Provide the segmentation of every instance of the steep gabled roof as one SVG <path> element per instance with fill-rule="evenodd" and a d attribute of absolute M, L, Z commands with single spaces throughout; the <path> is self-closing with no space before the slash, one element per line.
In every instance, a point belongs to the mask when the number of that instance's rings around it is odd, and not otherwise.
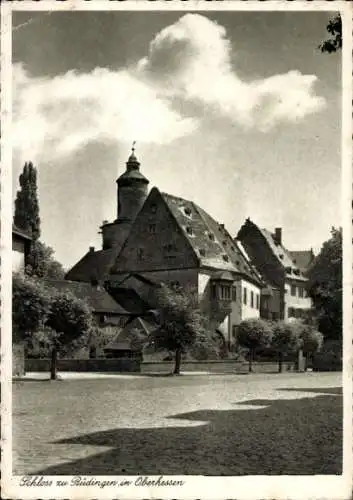
<path fill-rule="evenodd" d="M 308 270 L 311 264 L 313 263 L 315 256 L 312 250 L 311 248 L 311 250 L 295 251 L 291 251 L 289 252 L 291 256 L 294 263 L 303 271 L 304 271 Z"/>
<path fill-rule="evenodd" d="M 262 234 L 265 238 L 273 253 L 281 264 L 285 269 L 286 277 L 299 280 L 306 281 L 306 278 L 302 274 L 301 270 L 298 265 L 294 263 L 290 252 L 281 244 L 279 244 L 273 234 L 266 229 L 262 228 L 260 230 Z"/>
<path fill-rule="evenodd" d="M 260 283 L 259 275 L 250 263 L 246 259 L 224 226 L 213 219 L 209 214 L 196 204 L 191 201 L 165 193 L 161 193 L 161 195 L 168 206 L 171 212 L 197 256 L 201 267 L 235 272 L 243 275 L 253 281 Z"/>
<path fill-rule="evenodd" d="M 275 258 L 284 271 L 287 278 L 304 281 L 306 280 L 298 266 L 293 261 L 291 254 L 277 239 L 275 235 L 268 230 L 257 226 L 256 224 L 249 219 L 247 219 L 239 231 L 237 237 L 241 242 L 247 233 L 260 235 L 261 239 L 265 242 Z"/>
<path fill-rule="evenodd" d="M 127 315 L 131 314 L 127 310 L 114 300 L 110 294 L 102 287 L 95 286 L 89 283 L 77 282 L 65 280 L 44 280 L 44 285 L 48 288 L 54 289 L 58 292 L 70 292 L 79 299 L 86 301 L 94 313 L 109 313 L 123 315 Z"/>
<path fill-rule="evenodd" d="M 142 315 L 151 309 L 151 305 L 144 301 L 136 291 L 132 288 L 118 287 L 114 287 L 111 292 L 117 302 L 125 309 L 134 315 Z"/>
<path fill-rule="evenodd" d="M 104 282 L 108 278 L 110 270 L 119 252 L 119 248 L 112 248 L 107 250 L 91 251 L 87 252 L 78 263 L 75 264 L 65 276 L 69 280 L 87 282 L 91 282 L 92 278 L 93 278 L 100 282 Z"/>

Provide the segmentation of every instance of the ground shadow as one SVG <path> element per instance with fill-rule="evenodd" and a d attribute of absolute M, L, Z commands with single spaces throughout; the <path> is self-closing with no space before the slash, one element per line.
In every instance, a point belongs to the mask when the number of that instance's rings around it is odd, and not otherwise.
<path fill-rule="evenodd" d="M 332 387 L 330 388 L 326 387 L 324 388 L 279 388 L 276 390 L 282 391 L 301 392 L 305 392 L 323 394 L 340 394 L 344 393 L 342 387 Z"/>
<path fill-rule="evenodd" d="M 57 444 L 108 446 L 110 450 L 85 458 L 34 472 L 43 475 L 117 475 L 121 474 L 140 475 L 176 474 L 201 475 L 283 475 L 342 474 L 342 396 L 329 394 L 308 398 L 285 400 L 253 400 L 244 403 L 265 406 L 260 409 L 243 409 L 241 404 L 236 403 L 233 410 L 204 410 L 169 416 L 174 419 L 200 421 L 200 426 L 137 429 L 121 428 L 74 437 L 53 443 L 53 447 Z"/>

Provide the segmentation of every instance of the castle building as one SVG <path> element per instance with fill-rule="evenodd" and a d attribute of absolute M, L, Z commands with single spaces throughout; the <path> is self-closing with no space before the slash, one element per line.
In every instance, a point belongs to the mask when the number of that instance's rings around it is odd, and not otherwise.
<path fill-rule="evenodd" d="M 282 243 L 282 228 L 276 228 L 274 233 L 259 227 L 248 218 L 238 232 L 237 239 L 245 249 L 251 260 L 267 282 L 267 287 L 262 290 L 261 315 L 266 318 L 287 320 L 294 318 L 301 318 L 312 306 L 312 302 L 307 292 L 308 280 L 305 274 L 307 267 L 301 269 L 295 260 L 304 255 L 306 259 L 302 259 L 302 266 L 308 262 L 307 256 L 308 252 L 289 252 Z"/>
<path fill-rule="evenodd" d="M 238 241 L 234 241 L 224 226 L 216 221 L 200 207 L 191 201 L 161 192 L 155 186 L 148 195 L 148 181 L 140 171 L 140 165 L 133 151 L 126 165 L 126 170 L 117 180 L 118 189 L 117 218 L 113 223 L 106 222 L 101 226 L 102 238 L 102 249 L 97 251 L 92 248 L 67 274 L 68 280 L 89 282 L 93 279 L 108 285 L 111 293 L 115 296 L 114 290 L 122 296 L 124 289 L 130 294 L 135 293 L 148 303 L 150 287 L 152 283 L 160 283 L 187 288 L 198 294 L 201 309 L 209 318 L 211 327 L 222 333 L 228 344 L 233 343 L 236 333 L 236 327 L 243 319 L 260 317 L 260 302 L 261 290 L 265 284 L 261 276 Z"/>

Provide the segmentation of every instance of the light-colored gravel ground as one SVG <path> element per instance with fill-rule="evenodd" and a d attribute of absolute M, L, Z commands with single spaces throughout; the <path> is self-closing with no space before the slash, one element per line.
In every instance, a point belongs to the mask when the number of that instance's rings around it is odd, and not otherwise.
<path fill-rule="evenodd" d="M 36 381 L 14 382 L 13 387 L 13 458 L 15 474 L 44 473 L 49 474 L 169 474 L 178 473 L 223 475 L 254 474 L 288 474 L 339 473 L 341 465 L 340 455 L 342 419 L 341 410 L 341 375 L 336 373 L 285 374 L 223 375 L 185 375 L 178 377 L 154 377 L 126 376 L 90 379 L 86 378 L 57 381 Z"/>

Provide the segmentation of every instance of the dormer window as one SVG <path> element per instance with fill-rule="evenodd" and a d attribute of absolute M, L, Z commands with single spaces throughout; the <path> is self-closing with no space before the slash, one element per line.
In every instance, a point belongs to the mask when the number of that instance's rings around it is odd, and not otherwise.
<path fill-rule="evenodd" d="M 215 239 L 215 238 L 214 234 L 210 232 L 209 234 L 208 232 L 208 236 L 211 241 L 214 241 Z"/>
<path fill-rule="evenodd" d="M 228 255 L 224 254 L 223 253 L 222 257 L 225 262 L 228 262 L 229 260 L 229 259 Z"/>
<path fill-rule="evenodd" d="M 279 254 L 279 257 L 282 261 L 284 257 L 284 255 L 283 254 Z"/>
<path fill-rule="evenodd" d="M 186 231 L 189 235 L 193 235 L 193 231 L 191 227 L 189 226 L 186 227 Z"/>
<path fill-rule="evenodd" d="M 286 267 L 286 273 L 291 274 L 292 272 L 292 268 L 290 267 Z"/>
<path fill-rule="evenodd" d="M 201 256 L 205 256 L 206 254 L 205 249 L 201 248 L 200 250 L 199 248 L 199 252 Z"/>
<path fill-rule="evenodd" d="M 185 215 L 188 215 L 186 216 L 191 217 L 192 213 L 191 209 L 189 207 L 185 207 L 184 210 Z"/>

